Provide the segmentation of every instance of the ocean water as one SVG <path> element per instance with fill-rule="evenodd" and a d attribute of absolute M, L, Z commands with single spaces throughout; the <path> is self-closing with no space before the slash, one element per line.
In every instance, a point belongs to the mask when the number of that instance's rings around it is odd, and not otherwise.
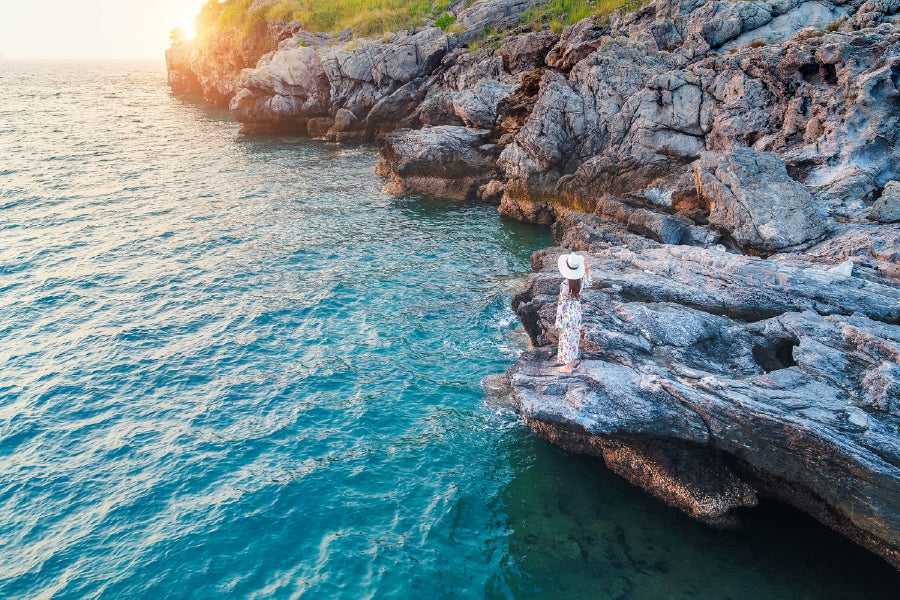
<path fill-rule="evenodd" d="M 161 63 L 6 63 L 0 63 L 0 598 L 894 598 L 900 579 L 885 563 L 789 508 L 770 505 L 749 513 L 742 531 L 717 532 L 689 520 L 611 474 L 595 459 L 570 455 L 531 436 L 496 383 L 527 342 L 508 304 L 528 273 L 530 252 L 553 243 L 547 230 L 505 221 L 489 206 L 414 198 L 400 200 L 381 194 L 373 147 L 341 147 L 289 139 L 246 139 L 228 114 L 168 93 Z"/>

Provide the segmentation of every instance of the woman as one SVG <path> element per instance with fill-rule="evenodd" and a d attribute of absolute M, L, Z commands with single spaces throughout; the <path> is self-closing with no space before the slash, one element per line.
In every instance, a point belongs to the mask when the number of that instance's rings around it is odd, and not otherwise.
<path fill-rule="evenodd" d="M 574 252 L 560 256 L 558 263 L 559 270 L 564 278 L 560 290 L 555 326 L 559 331 L 558 362 L 562 365 L 558 370 L 563 373 L 571 373 L 578 358 L 582 321 L 582 311 L 580 297 L 583 287 L 591 284 L 590 272 L 583 258 Z"/>

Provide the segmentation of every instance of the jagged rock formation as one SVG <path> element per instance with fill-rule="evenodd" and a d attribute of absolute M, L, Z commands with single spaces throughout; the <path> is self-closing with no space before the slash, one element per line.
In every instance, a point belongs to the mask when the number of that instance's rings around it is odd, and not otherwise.
<path fill-rule="evenodd" d="M 838 217 L 858 217 L 865 208 L 865 202 L 897 172 L 898 100 L 900 28 L 893 24 L 872 30 L 854 30 L 848 21 L 839 32 L 803 28 L 782 44 L 766 45 L 766 40 L 782 38 L 770 29 L 784 30 L 787 23 L 821 23 L 825 4 L 810 2 L 708 2 L 697 8 L 688 2 L 658 2 L 614 24 L 593 53 L 577 63 L 567 75 L 553 73 L 544 77 L 537 105 L 512 144 L 501 155 L 499 164 L 509 180 L 504 208 L 509 213 L 542 214 L 536 209 L 516 209 L 515 204 L 569 205 L 585 210 L 605 194 L 664 198 L 663 210 L 708 209 L 690 186 L 679 186 L 684 171 L 705 152 L 723 152 L 742 147 L 777 154 L 792 178 L 806 185 L 820 209 Z M 853 7 L 828 7 L 836 25 Z M 763 250 L 768 245 L 744 241 Z M 749 41 L 747 46 L 736 45 L 741 38 Z M 735 44 L 721 56 L 727 42 Z"/>
<path fill-rule="evenodd" d="M 299 23 L 285 23 L 281 21 L 265 23 L 265 35 L 248 37 L 237 44 L 235 31 L 206 39 L 201 43 L 189 41 L 177 41 L 166 53 L 166 59 L 169 84 L 176 93 L 200 94 L 207 102 L 227 108 L 230 100 L 238 91 L 242 69 L 255 66 L 262 56 L 276 48 L 281 40 L 298 35 L 298 41 L 323 43 L 323 37 L 330 41 L 333 37 L 301 31 Z"/>
<path fill-rule="evenodd" d="M 699 202 L 710 210 L 708 221 L 710 225 L 729 232 L 733 240 L 741 246 L 758 248 L 765 251 L 782 251 L 822 237 L 827 231 L 826 219 L 815 211 L 812 197 L 806 187 L 789 177 L 781 160 L 774 153 L 759 153 L 749 148 L 733 148 L 721 153 L 703 152 L 694 165 L 695 180 Z"/>
<path fill-rule="evenodd" d="M 757 493 L 791 503 L 900 566 L 900 285 L 860 272 L 847 275 L 827 264 L 792 259 L 766 260 L 710 249 L 653 244 L 599 220 L 572 216 L 559 222 L 556 229 L 565 247 L 586 249 L 595 285 L 582 293 L 585 306 L 584 361 L 572 376 L 561 376 L 552 364 L 557 336 L 553 323 L 560 280 L 555 264 L 560 248 L 534 254 L 536 272 L 512 302 L 535 346 L 510 371 L 512 390 L 525 418 L 537 433 L 571 450 L 601 455 L 611 469 L 697 518 L 716 525 L 730 524 L 735 508 L 755 505 Z"/>
<path fill-rule="evenodd" d="M 534 254 L 535 273 L 513 303 L 534 345 L 509 373 L 513 392 L 534 432 L 570 450 L 600 455 L 611 469 L 696 518 L 718 526 L 734 523 L 736 508 L 753 506 L 761 494 L 790 502 L 900 567 L 900 194 L 900 3 L 896 0 L 657 0 L 628 15 L 580 21 L 559 34 L 521 23 L 523 13 L 541 0 L 483 0 L 453 4 L 457 33 L 429 27 L 364 41 L 305 32 L 296 24 L 269 23 L 269 42 L 238 49 L 225 38 L 200 46 L 178 43 L 166 53 L 171 88 L 229 105 L 247 133 L 289 132 L 342 143 L 378 139 L 381 158 L 377 168 L 392 193 L 483 199 L 523 222 L 552 223 L 560 246 L 587 252 L 597 283 L 585 293 L 584 364 L 573 376 L 561 377 L 552 368 L 556 332 L 551 327 L 560 277 L 553 266 L 559 247 Z M 501 44 L 468 51 L 487 29 L 510 32 Z"/>
<path fill-rule="evenodd" d="M 168 54 L 170 84 L 176 89 L 197 91 L 218 102 L 226 99 L 247 133 L 290 132 L 337 141 L 365 141 L 400 128 L 449 125 L 491 130 L 500 150 L 495 171 L 504 191 L 500 211 L 520 219 L 550 223 L 567 209 L 599 214 L 602 199 L 610 195 L 629 206 L 683 217 L 724 234 L 726 243 L 763 254 L 816 241 L 835 224 L 825 217 L 859 219 L 898 171 L 900 36 L 894 3 L 814 0 L 658 0 L 624 17 L 614 16 L 607 25 L 589 18 L 568 28 L 560 35 L 540 29 L 510 36 L 495 50 L 468 51 L 464 45 L 484 34 L 485 28 L 518 28 L 522 14 L 539 0 L 482 0 L 470 6 L 455 4 L 460 33 L 448 33 L 434 27 L 392 34 L 382 39 L 347 40 L 302 31 L 297 24 L 269 23 L 271 52 L 249 65 L 265 43 L 235 51 L 230 39 L 214 40 L 189 52 L 177 43 Z M 704 192 L 701 174 L 709 181 L 708 163 L 744 147 L 758 152 L 757 176 L 775 172 L 791 199 L 779 207 L 738 215 Z M 793 235 L 771 237 L 765 229 L 794 208 L 802 213 Z M 740 205 L 741 185 L 715 186 Z M 340 110 L 353 114 L 352 125 L 331 129 Z M 403 184 L 398 170 L 382 169 L 396 178 L 390 188 L 410 191 L 417 186 Z M 798 236 L 802 221 L 811 225 L 806 236 Z M 736 175 L 740 183 L 747 171 L 745 164 Z"/>

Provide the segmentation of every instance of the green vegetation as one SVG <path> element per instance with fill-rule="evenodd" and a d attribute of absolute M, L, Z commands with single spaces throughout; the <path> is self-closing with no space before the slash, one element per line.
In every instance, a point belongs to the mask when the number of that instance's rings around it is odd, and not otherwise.
<path fill-rule="evenodd" d="M 332 32 L 348 28 L 363 36 L 393 31 L 419 25 L 425 17 L 439 15 L 445 12 L 451 0 L 281 0 L 262 5 L 251 11 L 254 0 L 208 0 L 195 19 L 195 27 L 199 35 L 234 33 L 241 39 L 260 33 L 261 26 L 271 20 L 299 21 L 306 30 L 317 32 Z M 445 25 L 449 27 L 456 18 L 452 17 Z"/>
<path fill-rule="evenodd" d="M 461 29 L 452 13 L 446 12 L 452 0 L 278 0 L 259 4 L 252 10 L 255 0 L 208 0 L 195 19 L 195 28 L 200 39 L 216 36 L 234 42 L 234 48 L 253 47 L 268 52 L 267 23 L 276 20 L 300 22 L 305 29 L 315 32 L 334 32 L 349 28 L 358 36 L 371 36 L 421 25 L 425 18 L 435 18 L 435 25 L 448 32 L 459 33 Z M 632 11 L 646 4 L 650 0 L 548 0 L 526 12 L 522 23 L 534 23 L 538 28 L 549 27 L 559 33 L 565 26 L 595 14 L 602 19 L 617 11 Z M 498 47 L 507 33 L 487 30 L 483 37 L 470 45 L 471 48 Z"/>
<path fill-rule="evenodd" d="M 523 18 L 524 22 L 533 22 L 546 23 L 554 32 L 559 33 L 567 26 L 593 15 L 604 18 L 617 11 L 628 12 L 633 11 L 649 3 L 649 0 L 550 0 L 549 2 L 538 5 L 526 12 Z"/>
<path fill-rule="evenodd" d="M 435 26 L 440 28 L 447 32 L 450 27 L 456 20 L 456 16 L 451 13 L 446 13 L 435 20 Z"/>

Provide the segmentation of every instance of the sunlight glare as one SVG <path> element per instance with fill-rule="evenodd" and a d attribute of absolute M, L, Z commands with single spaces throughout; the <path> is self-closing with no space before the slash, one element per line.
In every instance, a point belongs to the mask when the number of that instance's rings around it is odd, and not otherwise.
<path fill-rule="evenodd" d="M 193 19 L 193 15 L 181 14 L 176 22 L 176 26 L 180 28 L 184 31 L 184 40 L 192 40 L 196 35 L 196 31 L 194 30 Z"/>

